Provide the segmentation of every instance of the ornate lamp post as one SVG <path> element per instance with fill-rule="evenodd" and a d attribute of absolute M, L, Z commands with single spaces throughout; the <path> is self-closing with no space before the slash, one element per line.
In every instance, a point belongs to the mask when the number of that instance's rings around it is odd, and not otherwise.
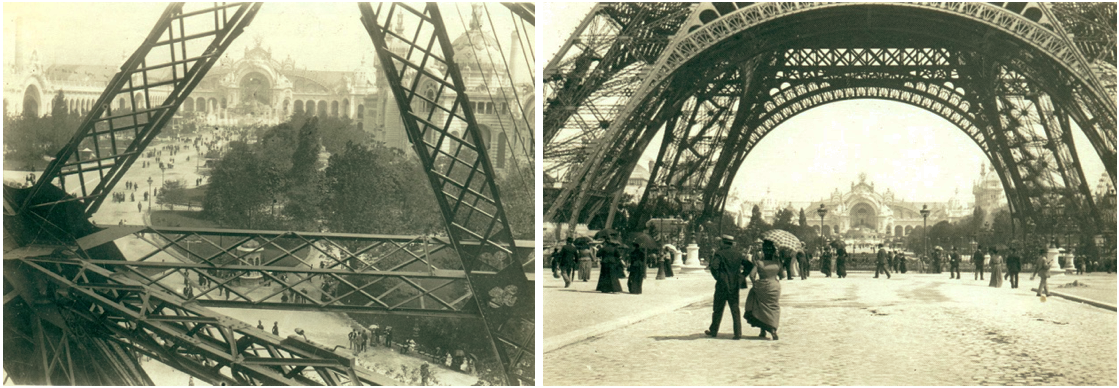
<path fill-rule="evenodd" d="M 820 207 L 816 211 L 819 216 L 821 220 L 820 225 L 820 231 L 819 229 L 822 244 L 824 240 L 824 219 L 828 211 L 825 204 L 820 204 Z"/>
<path fill-rule="evenodd" d="M 152 188 L 151 186 L 153 182 L 153 178 L 149 176 L 147 180 L 148 185 L 149 183 L 149 188 L 148 195 L 149 193 L 148 199 L 149 205 L 148 209 L 150 214 L 151 210 L 151 201 L 153 196 L 152 192 Z"/>
<path fill-rule="evenodd" d="M 928 243 L 928 238 L 927 219 L 931 211 L 928 209 L 926 203 L 920 212 L 923 218 L 923 228 L 922 233 L 923 243 L 924 257 L 928 257 L 927 245 Z"/>

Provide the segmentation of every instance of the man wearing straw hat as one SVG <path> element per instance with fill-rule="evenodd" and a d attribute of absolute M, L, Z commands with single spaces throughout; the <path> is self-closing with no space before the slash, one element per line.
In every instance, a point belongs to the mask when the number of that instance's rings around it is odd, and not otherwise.
<path fill-rule="evenodd" d="M 708 268 L 716 281 L 712 319 L 711 325 L 704 333 L 710 337 L 716 337 L 721 321 L 725 305 L 729 304 L 733 323 L 734 339 L 741 339 L 741 316 L 739 304 L 739 290 L 745 281 L 745 275 L 749 274 L 753 268 L 752 263 L 746 260 L 742 253 L 734 248 L 734 236 L 722 235 L 722 248 L 713 255 Z"/>

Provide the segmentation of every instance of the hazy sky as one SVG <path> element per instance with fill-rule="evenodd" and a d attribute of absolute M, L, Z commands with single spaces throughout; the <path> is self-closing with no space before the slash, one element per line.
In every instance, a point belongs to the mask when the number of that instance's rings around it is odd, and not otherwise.
<path fill-rule="evenodd" d="M 4 55 L 7 60 L 14 54 L 14 20 L 21 17 L 26 59 L 32 50 L 37 50 L 43 63 L 84 63 L 106 65 L 121 65 L 124 57 L 132 54 L 166 7 L 168 3 L 4 3 Z M 289 55 L 296 61 L 297 66 L 315 70 L 351 71 L 360 66 L 362 57 L 371 65 L 375 59 L 371 40 L 360 22 L 360 14 L 356 3 L 266 3 L 240 38 L 233 43 L 226 53 L 236 59 L 260 36 L 266 48 L 270 48 L 274 59 L 282 60 Z M 468 26 L 471 13 L 470 3 L 443 3 L 441 8 L 451 40 L 457 38 Z M 508 9 L 498 3 L 487 3 L 503 50 L 508 53 L 510 47 L 510 34 L 514 29 Z M 535 33 L 532 24 L 524 23 L 530 35 Z M 488 20 L 482 19 L 486 29 L 490 29 Z"/>
<path fill-rule="evenodd" d="M 902 200 L 946 202 L 957 190 L 971 198 L 971 184 L 978 178 L 981 164 L 989 164 L 977 145 L 954 125 L 927 111 L 903 103 L 866 99 L 827 104 L 804 112 L 788 120 L 775 129 L 754 148 L 736 176 L 732 190 L 748 201 L 756 201 L 771 191 L 774 198 L 790 201 L 811 201 L 827 196 L 837 187 L 845 193 L 864 171 L 879 192 L 891 188 Z M 539 3 L 537 8 L 543 31 L 554 31 L 542 36 L 540 65 L 545 65 L 593 7 L 593 3 Z M 1077 129 L 1073 136 L 1090 188 L 1094 190 L 1097 181 L 1105 169 L 1084 135 Z M 659 145 L 658 141 L 650 145 L 644 159 L 655 159 Z"/>

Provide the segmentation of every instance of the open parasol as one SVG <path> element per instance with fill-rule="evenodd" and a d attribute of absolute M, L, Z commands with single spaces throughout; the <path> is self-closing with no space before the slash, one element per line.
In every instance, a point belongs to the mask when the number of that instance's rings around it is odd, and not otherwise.
<path fill-rule="evenodd" d="M 632 244 L 636 244 L 639 248 L 652 249 L 657 247 L 658 245 L 649 235 L 643 232 L 638 232 L 630 234 L 628 241 Z"/>
<path fill-rule="evenodd" d="M 608 236 L 614 237 L 614 238 L 618 237 L 618 233 L 616 230 L 609 228 L 605 228 L 595 233 L 594 238 L 595 240 L 599 240 L 604 239 Z"/>
<path fill-rule="evenodd" d="M 836 249 L 844 249 L 845 247 L 845 242 L 842 240 L 836 239 L 831 242 L 831 246 Z"/>
<path fill-rule="evenodd" d="M 590 237 L 585 236 L 581 236 L 574 239 L 574 244 L 579 245 L 587 245 L 591 244 L 592 240 Z"/>
<path fill-rule="evenodd" d="M 803 244 L 796 236 L 789 232 L 779 229 L 773 229 L 762 233 L 762 239 L 765 240 L 772 241 L 777 248 L 787 248 L 795 251 L 803 248 Z"/>

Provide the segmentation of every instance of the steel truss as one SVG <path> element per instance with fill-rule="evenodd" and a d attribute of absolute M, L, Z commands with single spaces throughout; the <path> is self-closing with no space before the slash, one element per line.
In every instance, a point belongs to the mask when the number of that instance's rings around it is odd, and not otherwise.
<path fill-rule="evenodd" d="M 181 103 L 254 16 L 261 4 L 236 3 L 206 6 L 195 4 L 171 4 L 146 40 L 113 79 L 73 138 L 30 190 L 5 188 L 5 339 L 5 369 L 17 384 L 151 385 L 137 358 L 148 356 L 213 384 L 320 385 L 374 384 L 395 385 L 396 381 L 359 370 L 349 352 L 326 348 L 294 337 L 279 338 L 205 307 L 260 308 L 392 314 L 484 319 L 496 357 L 513 383 L 533 383 L 534 289 L 525 273 L 534 267 L 532 241 L 513 241 L 484 148 L 474 147 L 480 137 L 437 8 L 429 6 L 429 14 L 412 13 L 438 29 L 420 29 L 433 43 L 437 38 L 444 52 L 409 69 L 428 75 L 450 68 L 448 75 L 435 78 L 446 93 L 458 96 L 447 109 L 439 99 L 427 102 L 447 115 L 428 114 L 425 118 L 467 127 L 466 140 L 448 135 L 447 126 L 421 132 L 406 118 L 411 139 L 430 139 L 427 149 L 416 144 L 438 197 L 450 237 L 398 236 L 207 229 L 93 226 L 87 219 L 163 127 Z M 359 7 L 380 56 L 397 55 L 388 49 L 370 6 Z M 133 245 L 127 257 L 116 245 L 122 238 L 151 245 L 151 250 L 136 257 Z M 533 6 L 510 4 L 514 14 L 532 16 Z M 67 177 L 78 179 L 80 195 L 66 193 Z M 276 283 L 279 289 L 238 285 L 246 281 Z M 77 151 L 86 147 L 93 149 L 92 157 Z M 100 360 L 103 364 L 91 365 L 83 360 Z M 414 113 L 403 104 L 401 112 Z"/>
<path fill-rule="evenodd" d="M 623 188 L 632 168 L 625 169 L 645 151 L 633 138 L 664 129 L 661 149 L 648 187 L 702 191 L 703 219 L 720 213 L 737 169 L 755 145 L 774 128 L 792 116 L 819 105 L 848 99 L 869 98 L 893 100 L 923 108 L 952 122 L 977 143 L 999 172 L 1014 216 L 1034 225 L 1056 198 L 1062 198 L 1093 225 L 1100 219 L 1071 144 L 1071 123 L 1075 122 L 1086 134 L 1114 181 L 1115 141 L 1114 109 L 1095 76 L 1071 43 L 1033 21 L 1029 12 L 983 4 L 923 3 L 911 9 L 860 4 L 764 3 L 739 7 L 726 2 L 698 5 L 633 97 L 602 137 L 582 139 L 597 145 L 594 156 L 584 163 L 563 166 L 573 173 L 545 215 L 550 218 L 581 208 L 585 189 L 611 191 Z M 671 106 L 686 100 L 684 111 L 657 117 L 649 107 Z M 743 91 L 737 95 L 710 95 L 709 90 L 722 88 Z M 701 138 L 710 142 L 709 150 L 699 151 L 695 146 Z M 865 20 L 858 25 L 844 24 L 856 15 Z M 641 205 L 659 194 L 646 190 Z M 734 79 L 735 86 L 724 85 L 726 79 Z M 632 226 L 645 220 L 634 217 Z"/>
<path fill-rule="evenodd" d="M 594 146 L 585 139 L 595 139 L 603 134 L 627 99 L 634 94 L 634 85 L 640 81 L 670 40 L 671 35 L 679 28 L 693 5 L 685 3 L 600 3 L 591 11 L 544 69 L 545 111 L 544 128 L 545 160 L 551 161 L 544 173 L 558 178 L 564 171 L 553 168 L 582 162 Z M 562 132 L 572 132 L 579 134 L 558 136 Z"/>
<path fill-rule="evenodd" d="M 484 296 L 472 299 L 494 345 L 494 353 L 504 369 L 508 384 L 534 385 L 534 291 L 520 264 L 510 259 L 515 245 L 496 182 L 495 173 L 476 122 L 460 70 L 453 61 L 454 53 L 437 4 L 430 3 L 421 10 L 402 4 L 380 4 L 375 8 L 363 3 L 360 7 L 364 24 L 372 39 L 396 100 L 410 140 L 424 167 L 443 213 L 451 243 L 461 258 L 468 285 L 473 294 Z M 391 29 L 389 24 L 398 19 L 411 28 L 407 35 Z M 429 87 L 436 89 L 434 101 L 420 92 Z M 400 49 L 393 51 L 389 46 L 390 39 Z M 496 271 L 489 277 L 477 271 Z M 476 245 L 465 245 L 465 241 L 476 241 Z M 460 137 L 456 129 L 464 129 Z"/>

